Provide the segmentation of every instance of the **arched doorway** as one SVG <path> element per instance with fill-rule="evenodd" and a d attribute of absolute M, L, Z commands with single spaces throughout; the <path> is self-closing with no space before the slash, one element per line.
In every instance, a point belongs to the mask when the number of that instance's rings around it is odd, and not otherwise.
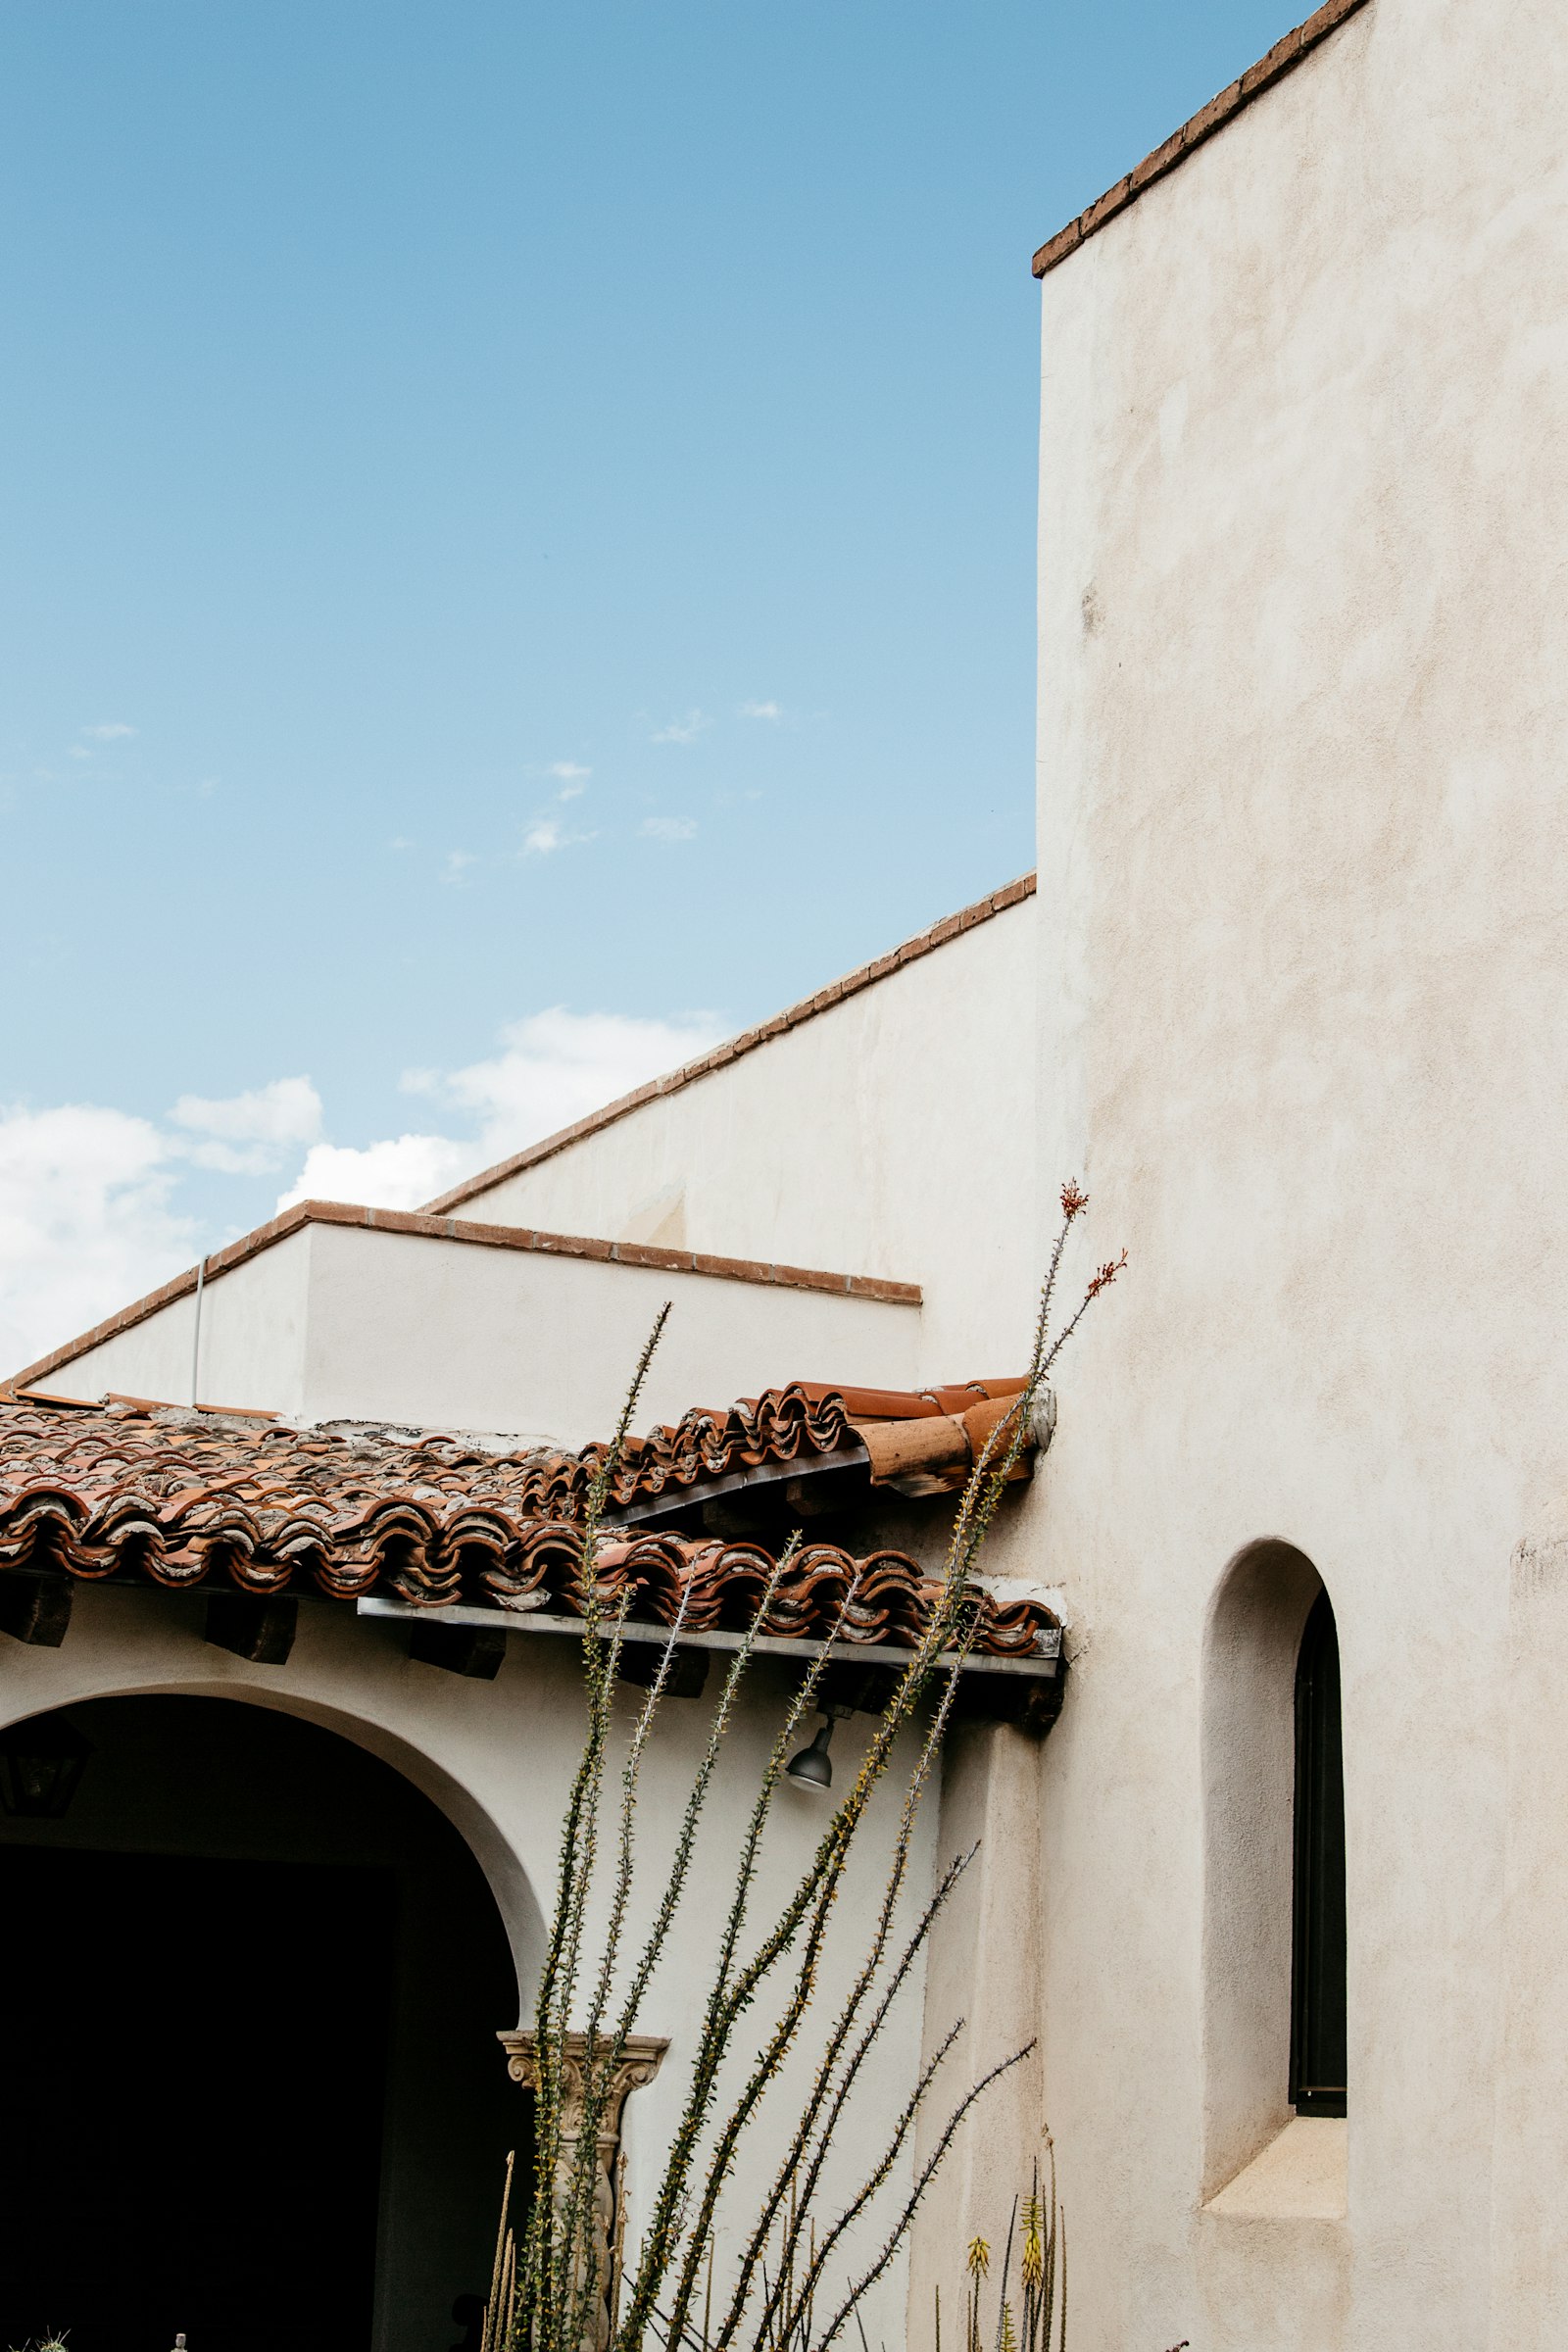
<path fill-rule="evenodd" d="M 441 2352 L 465 2339 L 454 2300 L 486 2292 L 503 2161 L 527 2125 L 526 2100 L 507 2079 L 495 2033 L 517 2017 L 516 1976 L 495 1902 L 468 1846 L 434 1805 L 392 1768 L 333 1733 L 285 1713 L 222 1698 L 153 1695 L 89 1701 L 68 1711 L 92 1752 L 64 1818 L 0 1818 L 0 1879 L 7 1932 L 0 1941 L 0 2344 L 69 2329 L 70 2352 L 167 2352 L 180 2330 L 194 2352 Z"/>

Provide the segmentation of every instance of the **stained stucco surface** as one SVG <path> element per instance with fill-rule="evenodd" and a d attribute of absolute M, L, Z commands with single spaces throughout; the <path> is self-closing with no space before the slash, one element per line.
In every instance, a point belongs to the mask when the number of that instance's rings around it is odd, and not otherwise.
<path fill-rule="evenodd" d="M 1526 2132 L 1563 2205 L 1560 2067 L 1509 2071 L 1501 1982 L 1520 2015 L 1563 1939 L 1558 1874 L 1506 1864 L 1523 1816 L 1508 1771 L 1510 1555 L 1567 1481 L 1568 1276 L 1563 1260 L 1565 876 L 1568 871 L 1568 47 L 1559 11 L 1540 0 L 1374 0 L 1306 64 L 1044 280 L 1040 724 L 1041 1165 L 1085 1168 L 1099 1231 L 1133 1251 L 1129 1291 L 1086 1335 L 1041 1507 L 1091 1630 L 1068 1713 L 1047 1751 L 1044 1841 L 1046 2083 L 1076 2213 L 1077 2318 L 1096 2343 L 1452 2348 L 1556 2342 L 1545 2277 L 1561 2247 L 1538 2198 L 1536 2269 L 1518 2248 L 1519 2165 L 1494 2159 Z M 1205 1974 L 1228 1930 L 1204 1872 L 1201 1714 L 1206 1621 L 1226 1561 L 1263 1537 L 1299 1546 L 1333 1595 L 1343 1655 L 1350 1914 L 1348 2222 L 1205 2214 Z"/>

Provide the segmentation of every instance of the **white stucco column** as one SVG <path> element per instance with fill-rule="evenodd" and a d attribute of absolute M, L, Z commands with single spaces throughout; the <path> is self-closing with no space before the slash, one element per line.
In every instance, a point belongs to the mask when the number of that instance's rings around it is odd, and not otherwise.
<path fill-rule="evenodd" d="M 948 2114 L 965 2089 L 999 2060 L 1035 2043 L 1025 2058 L 987 2091 L 961 2127 L 912 2230 L 907 2308 L 908 2341 L 930 2339 L 935 2287 L 947 2287 L 950 2310 L 962 2309 L 964 2246 L 975 2234 L 1001 2241 L 1014 2195 L 1028 2193 L 1036 2165 L 1046 2170 L 1040 1975 L 1042 1750 L 1039 1739 L 1012 1726 L 964 1722 L 951 1729 L 943 1756 L 939 1851 L 943 1865 L 975 1844 L 979 1848 L 932 1934 L 924 1993 L 923 2056 L 928 2061 L 956 2021 L 965 2021 L 951 2057 L 938 2075 L 916 2130 L 916 2164 L 930 2154 Z"/>

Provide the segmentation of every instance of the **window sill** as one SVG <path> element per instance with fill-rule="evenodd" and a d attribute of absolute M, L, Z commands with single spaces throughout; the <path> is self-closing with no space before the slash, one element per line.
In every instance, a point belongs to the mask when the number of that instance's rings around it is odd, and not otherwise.
<path fill-rule="evenodd" d="M 1225 2219 L 1342 2221 L 1347 2217 L 1348 2125 L 1346 2119 L 1294 2117 L 1268 2146 L 1207 2203 L 1204 2211 Z"/>

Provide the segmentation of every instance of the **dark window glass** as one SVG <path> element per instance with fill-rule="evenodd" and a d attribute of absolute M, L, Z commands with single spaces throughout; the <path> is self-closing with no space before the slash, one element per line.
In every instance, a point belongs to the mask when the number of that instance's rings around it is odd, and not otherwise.
<path fill-rule="evenodd" d="M 1347 1927 L 1345 1823 L 1339 1642 L 1328 1593 L 1321 1592 L 1308 1618 L 1298 1653 L 1296 1695 L 1295 1887 L 1291 2098 L 1299 2115 L 1343 2116 L 1347 2114 Z"/>

